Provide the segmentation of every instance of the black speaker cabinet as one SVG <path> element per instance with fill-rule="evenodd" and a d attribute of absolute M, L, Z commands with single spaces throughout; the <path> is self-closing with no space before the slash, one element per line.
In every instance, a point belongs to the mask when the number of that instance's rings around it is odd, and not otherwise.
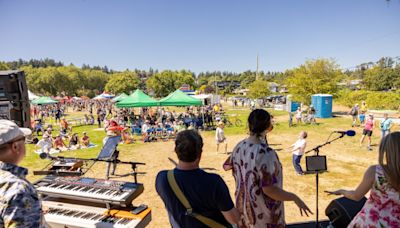
<path fill-rule="evenodd" d="M 5 119 L 13 120 L 18 126 L 23 127 L 30 127 L 30 107 L 28 95 L 28 89 L 26 83 L 25 76 L 23 71 L 14 70 L 12 71 L 0 71 L 0 118 Z"/>
<path fill-rule="evenodd" d="M 346 227 L 363 207 L 367 199 L 364 197 L 359 201 L 355 201 L 348 199 L 344 197 L 342 197 L 331 201 L 331 202 L 328 206 L 325 211 L 326 216 L 328 216 L 333 226 L 337 228 Z"/>

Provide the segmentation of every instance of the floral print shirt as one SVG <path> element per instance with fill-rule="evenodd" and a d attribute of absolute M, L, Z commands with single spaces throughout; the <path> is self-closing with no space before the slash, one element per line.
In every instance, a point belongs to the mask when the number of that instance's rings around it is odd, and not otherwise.
<path fill-rule="evenodd" d="M 285 227 L 284 214 L 284 206 L 282 201 L 277 201 L 269 197 L 262 192 L 262 187 L 271 186 L 282 188 L 282 166 L 275 151 L 269 147 L 266 143 L 253 144 L 246 139 L 238 143 L 234 149 L 230 159 L 227 160 L 226 164 L 232 167 L 233 173 L 236 183 L 236 192 L 235 190 L 236 206 L 241 213 L 242 227 Z"/>
<path fill-rule="evenodd" d="M 399 192 L 392 188 L 384 175 L 384 171 L 380 165 L 377 165 L 375 172 L 375 181 L 372 188 L 370 192 L 370 196 L 361 210 L 353 219 L 348 227 L 371 227 L 392 228 L 396 228 L 400 227 L 400 197 Z"/>
<path fill-rule="evenodd" d="M 44 219 L 42 215 L 41 204 L 39 200 L 35 188 L 24 178 L 27 174 L 27 169 L 8 163 L 0 162 L 0 227 L 20 228 L 30 228 L 45 227 Z"/>

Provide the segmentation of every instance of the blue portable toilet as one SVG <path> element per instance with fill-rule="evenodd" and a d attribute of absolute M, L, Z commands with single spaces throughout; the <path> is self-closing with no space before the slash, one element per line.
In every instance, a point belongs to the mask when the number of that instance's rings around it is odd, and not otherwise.
<path fill-rule="evenodd" d="M 291 101 L 290 112 L 295 112 L 298 108 L 299 106 L 300 108 L 300 103 L 298 102 Z"/>
<path fill-rule="evenodd" d="M 332 95 L 328 94 L 314 94 L 316 95 L 312 95 L 312 98 L 311 103 L 314 107 L 316 111 L 316 115 L 314 115 L 318 118 L 331 118 L 332 116 L 332 105 L 333 99 Z"/>
<path fill-rule="evenodd" d="M 293 101 L 292 102 L 291 97 L 293 96 L 289 95 L 286 98 L 287 108 L 286 106 L 286 111 L 290 112 L 294 112 L 298 109 L 297 108 L 301 106 L 301 103 Z"/>

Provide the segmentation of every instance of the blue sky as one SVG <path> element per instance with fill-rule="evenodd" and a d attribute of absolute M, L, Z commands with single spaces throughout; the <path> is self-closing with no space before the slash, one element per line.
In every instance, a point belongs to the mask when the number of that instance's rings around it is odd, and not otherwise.
<path fill-rule="evenodd" d="M 295 67 L 310 59 L 321 58 L 334 58 L 342 68 L 348 68 L 364 62 L 375 61 L 383 56 L 400 57 L 400 1 L 393 0 L 388 3 L 384 0 L 280 0 L 273 1 L 261 0 L 257 1 L 197 0 L 64 0 L 0 0 L 0 61 L 46 57 L 80 66 L 84 63 L 92 65 L 107 66 L 115 70 L 134 69 L 188 69 L 195 72 L 216 70 L 239 72 L 256 69 L 256 57 L 258 52 L 260 60 L 260 70 L 269 71 L 280 71 Z"/>

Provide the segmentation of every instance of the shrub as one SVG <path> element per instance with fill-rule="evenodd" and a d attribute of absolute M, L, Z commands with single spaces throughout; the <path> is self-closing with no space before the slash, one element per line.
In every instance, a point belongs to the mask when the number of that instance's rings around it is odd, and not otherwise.
<path fill-rule="evenodd" d="M 352 107 L 354 104 L 359 103 L 359 105 L 362 101 L 366 101 L 369 108 L 372 109 L 385 109 L 398 110 L 400 103 L 400 94 L 393 92 L 380 92 L 360 90 L 357 91 L 343 90 L 339 92 L 339 96 L 338 101 L 339 103 L 348 107 Z"/>

